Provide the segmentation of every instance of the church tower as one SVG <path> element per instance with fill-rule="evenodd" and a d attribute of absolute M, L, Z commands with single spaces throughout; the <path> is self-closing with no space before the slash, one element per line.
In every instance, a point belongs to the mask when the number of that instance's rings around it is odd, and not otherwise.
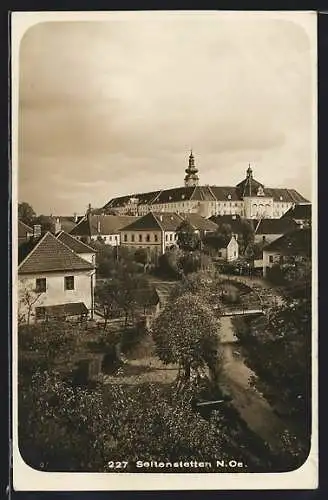
<path fill-rule="evenodd" d="M 194 157 L 192 152 L 191 150 L 189 157 L 189 162 L 188 167 L 185 171 L 186 175 L 184 179 L 185 183 L 185 187 L 191 187 L 198 186 L 199 180 L 199 178 L 197 174 L 198 170 L 195 165 Z"/>

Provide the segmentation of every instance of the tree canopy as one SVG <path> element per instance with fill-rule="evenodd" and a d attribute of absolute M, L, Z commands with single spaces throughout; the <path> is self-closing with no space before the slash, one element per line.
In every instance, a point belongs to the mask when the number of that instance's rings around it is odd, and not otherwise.
<path fill-rule="evenodd" d="M 18 219 L 30 226 L 32 226 L 35 218 L 36 214 L 34 210 L 30 204 L 26 202 L 22 202 L 18 204 Z"/>
<path fill-rule="evenodd" d="M 195 231 L 193 227 L 188 221 L 184 221 L 180 226 L 177 231 L 177 243 L 180 249 L 186 251 L 192 251 L 200 248 L 201 240 L 199 232 Z"/>
<path fill-rule="evenodd" d="M 219 323 L 212 310 L 199 296 L 191 293 L 185 293 L 173 302 L 168 303 L 164 310 L 156 319 L 152 327 L 153 336 L 156 346 L 156 353 L 163 362 L 167 364 L 171 363 L 178 364 L 179 368 L 178 384 L 187 384 L 191 381 L 192 371 L 197 374 L 200 369 L 204 369 L 206 366 L 211 368 L 215 366 L 218 361 L 218 347 Z"/>
<path fill-rule="evenodd" d="M 244 321 L 235 319 L 236 332 L 242 344 L 245 357 L 245 361 L 257 376 L 253 381 L 257 388 L 271 404 L 289 417 L 294 431 L 307 446 L 309 437 L 310 392 L 311 384 L 311 350 L 312 328 L 311 301 L 308 297 L 304 299 L 290 300 L 282 305 L 271 308 L 265 318 L 254 320 L 245 325 Z M 305 450 L 299 457 L 304 457 Z"/>

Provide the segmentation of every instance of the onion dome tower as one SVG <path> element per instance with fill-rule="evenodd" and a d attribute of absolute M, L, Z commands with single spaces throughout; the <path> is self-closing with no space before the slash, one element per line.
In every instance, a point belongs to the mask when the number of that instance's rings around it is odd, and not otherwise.
<path fill-rule="evenodd" d="M 186 175 L 184 179 L 185 185 L 185 187 L 193 187 L 198 186 L 199 180 L 199 178 L 197 174 L 198 173 L 198 169 L 196 168 L 193 154 L 191 149 L 191 151 L 189 156 L 189 160 L 188 167 L 185 171 Z"/>
<path fill-rule="evenodd" d="M 246 172 L 246 178 L 235 187 L 238 189 L 239 193 L 242 198 L 247 197 L 251 197 L 260 195 L 264 195 L 264 186 L 253 178 L 253 171 L 250 165 L 249 163 L 249 165 Z"/>

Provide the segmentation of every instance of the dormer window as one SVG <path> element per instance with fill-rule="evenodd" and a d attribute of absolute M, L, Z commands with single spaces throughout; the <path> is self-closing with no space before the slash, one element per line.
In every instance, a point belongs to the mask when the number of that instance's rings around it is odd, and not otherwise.
<path fill-rule="evenodd" d="M 258 196 L 264 196 L 264 192 L 262 186 L 259 186 L 257 193 Z"/>
<path fill-rule="evenodd" d="M 172 200 L 172 196 L 169 196 L 169 200 Z"/>
<path fill-rule="evenodd" d="M 228 194 L 228 200 L 231 200 L 231 194 Z"/>
<path fill-rule="evenodd" d="M 184 193 L 183 195 L 182 193 L 181 199 L 184 199 L 185 197 Z"/>
<path fill-rule="evenodd" d="M 281 195 L 279 199 L 280 199 L 281 202 L 283 199 L 283 197 Z"/>

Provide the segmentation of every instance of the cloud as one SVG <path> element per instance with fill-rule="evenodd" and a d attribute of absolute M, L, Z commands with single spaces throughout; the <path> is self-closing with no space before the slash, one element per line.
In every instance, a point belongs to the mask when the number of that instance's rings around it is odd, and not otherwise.
<path fill-rule="evenodd" d="M 78 211 L 83 209 L 91 199 L 94 206 L 100 206 L 113 196 L 132 192 L 182 184 L 187 153 L 190 147 L 194 147 L 203 183 L 230 184 L 240 180 L 249 161 L 257 161 L 258 179 L 274 186 L 292 180 L 295 188 L 306 187 L 311 168 L 312 148 L 311 140 L 312 80 L 310 56 L 311 44 L 304 30 L 295 23 L 265 19 L 249 16 L 242 21 L 183 16 L 149 22 L 140 18 L 134 21 L 42 23 L 29 30 L 22 41 L 20 59 L 19 194 L 41 211 Z M 47 197 L 41 192 L 50 186 Z"/>

